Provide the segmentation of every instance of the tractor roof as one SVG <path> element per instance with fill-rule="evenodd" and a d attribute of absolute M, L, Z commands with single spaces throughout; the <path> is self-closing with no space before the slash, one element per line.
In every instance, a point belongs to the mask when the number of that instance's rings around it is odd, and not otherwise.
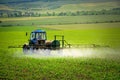
<path fill-rule="evenodd" d="M 40 29 L 34 31 L 31 33 L 36 33 L 47 32 L 43 30 L 38 30 Z"/>

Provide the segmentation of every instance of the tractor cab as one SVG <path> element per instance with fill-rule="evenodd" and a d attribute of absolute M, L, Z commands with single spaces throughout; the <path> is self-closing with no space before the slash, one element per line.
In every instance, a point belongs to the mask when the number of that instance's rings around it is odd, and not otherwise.
<path fill-rule="evenodd" d="M 46 32 L 43 30 L 36 30 L 32 32 L 31 33 L 29 43 L 29 44 L 38 45 L 36 44 L 41 45 L 45 44 L 46 39 L 47 41 Z"/>

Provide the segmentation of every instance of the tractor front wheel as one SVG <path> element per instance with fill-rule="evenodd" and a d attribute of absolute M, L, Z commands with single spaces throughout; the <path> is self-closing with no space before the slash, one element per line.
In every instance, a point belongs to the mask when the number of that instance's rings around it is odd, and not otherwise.
<path fill-rule="evenodd" d="M 23 47 L 23 53 L 27 53 L 29 49 L 28 45 L 24 44 Z"/>

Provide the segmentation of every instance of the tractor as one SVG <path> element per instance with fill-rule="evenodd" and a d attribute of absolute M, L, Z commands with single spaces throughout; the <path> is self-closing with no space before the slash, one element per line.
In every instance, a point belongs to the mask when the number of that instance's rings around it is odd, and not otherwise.
<path fill-rule="evenodd" d="M 70 47 L 75 48 L 80 48 L 78 47 L 83 48 L 89 48 L 87 47 L 91 48 L 95 48 L 98 47 L 96 48 L 101 47 L 109 47 L 109 45 L 102 45 L 104 46 L 93 44 L 69 44 L 65 39 L 64 41 L 64 36 L 62 35 L 54 35 L 54 40 L 50 41 L 51 40 L 47 40 L 47 35 L 46 31 L 38 29 L 36 30 L 31 32 L 30 34 L 30 38 L 28 44 L 21 45 L 15 46 L 8 46 L 8 48 L 23 48 L 23 52 L 25 53 L 29 51 L 29 50 L 32 51 L 41 49 L 56 50 L 67 48 L 72 48 Z M 61 40 L 58 40 L 58 38 L 59 36 L 60 38 L 59 39 Z"/>
<path fill-rule="evenodd" d="M 68 46 L 70 47 L 70 43 L 69 45 L 64 39 L 64 36 L 62 35 L 56 35 L 54 36 L 54 40 L 52 41 L 47 40 L 47 38 L 46 31 L 42 30 L 36 30 L 32 32 L 31 31 L 29 42 L 28 44 L 24 44 L 23 47 L 23 52 L 30 50 L 46 49 L 54 50 L 58 49 L 57 50 L 65 47 Z M 57 37 L 61 37 L 62 39 L 61 40 L 57 40 Z"/>

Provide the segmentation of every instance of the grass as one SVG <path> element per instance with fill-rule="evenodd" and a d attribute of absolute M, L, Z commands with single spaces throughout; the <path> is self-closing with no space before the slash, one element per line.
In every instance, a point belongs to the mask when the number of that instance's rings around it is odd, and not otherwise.
<path fill-rule="evenodd" d="M 12 10 L 12 9 L 5 5 L 0 5 L 0 10 Z"/>
<path fill-rule="evenodd" d="M 9 10 L 13 9 L 14 10 L 19 10 L 24 12 L 24 10 L 25 12 L 27 7 L 27 11 L 37 12 L 41 13 L 52 12 L 50 13 L 55 12 L 66 12 L 73 11 L 71 12 L 82 11 L 91 11 L 96 10 L 109 9 L 119 7 L 119 1 L 112 0 L 102 1 L 104 0 L 100 1 L 92 0 L 93 1 L 88 1 L 84 0 L 86 1 L 74 0 L 75 1 L 71 0 L 67 1 L 62 1 L 58 0 L 53 2 L 53 1 L 46 2 L 42 1 L 36 1 L 26 2 L 20 3 L 19 1 L 13 0 L 14 1 L 3 0 L 5 1 L 1 1 L 1 3 L 16 2 L 18 2 L 16 6 L 16 4 L 8 4 L 4 6 L 4 5 L 2 6 L 3 8 L 0 8 L 2 10 L 4 8 L 5 10 L 9 9 Z"/>
<path fill-rule="evenodd" d="M 120 63 L 120 56 L 119 52 L 120 44 L 120 37 L 119 39 L 120 33 L 120 29 L 119 25 L 120 23 L 102 23 L 100 24 L 82 24 L 62 25 L 45 25 L 34 27 L 36 26 L 24 26 L 4 27 L 0 27 L 0 37 L 1 35 L 0 44 L 0 79 L 9 79 L 16 80 L 14 79 L 21 80 L 23 79 L 28 80 L 32 79 L 39 80 L 61 80 L 59 79 L 68 80 L 92 80 L 96 79 L 101 80 L 118 80 L 120 77 Z M 56 34 L 60 34 L 65 36 L 65 38 L 69 43 L 76 44 L 80 43 L 81 44 L 94 44 L 92 43 L 103 45 L 110 45 L 110 47 L 114 50 L 112 51 L 110 50 L 110 53 L 102 51 L 99 51 L 100 56 L 98 55 L 100 57 L 79 57 L 75 58 L 71 57 L 57 58 L 58 57 L 48 58 L 39 58 L 27 57 L 23 55 L 22 50 L 23 49 L 8 49 L 8 46 L 13 45 L 21 45 L 25 43 L 26 42 L 28 42 L 29 36 L 26 37 L 25 34 L 27 32 L 29 33 L 35 29 L 37 29 L 39 28 L 43 29 L 47 31 L 47 35 L 49 40 L 53 40 L 53 36 Z M 22 55 L 25 57 L 16 56 L 17 54 Z M 104 53 L 105 57 L 104 58 L 100 58 Z M 110 49 L 105 49 L 105 50 L 109 50 Z"/>
<path fill-rule="evenodd" d="M 108 9 L 119 7 L 117 4 L 117 2 L 112 1 L 110 2 L 91 2 L 83 3 L 73 4 L 69 4 L 63 5 L 59 8 L 55 9 L 56 12 L 60 12 L 60 11 L 65 12 L 69 11 L 67 12 L 71 11 L 75 12 L 76 11 L 95 11 L 93 10 L 97 11 L 95 10 L 99 11 L 98 10 L 106 9 L 110 10 Z"/>
<path fill-rule="evenodd" d="M 55 58 L 41 59 L 27 58 L 20 58 L 12 57 L 11 53 L 8 54 L 7 51 L 5 52 L 1 52 L 5 54 L 3 54 L 0 53 L 1 57 L 1 63 L 0 78 L 3 79 L 19 79 L 17 80 L 24 79 L 26 80 L 31 79 L 38 79 L 43 80 L 43 79 L 47 80 L 62 79 L 64 80 L 69 79 L 73 80 L 73 79 L 77 80 L 82 79 L 92 80 L 93 79 L 118 79 L 120 78 L 119 75 L 120 75 L 119 70 L 120 65 L 118 60 L 113 59 L 113 60 L 110 59 L 106 60 L 108 59 L 90 58 Z"/>
<path fill-rule="evenodd" d="M 59 25 L 47 25 L 43 26 L 45 25 L 38 27 L 41 28 L 45 28 L 49 29 L 50 27 L 50 29 L 61 30 L 89 30 L 94 29 L 92 30 L 97 29 L 110 29 L 114 28 L 115 29 L 119 28 L 120 23 L 101 23 L 97 24 L 69 24 L 65 25 L 67 24 Z"/>
<path fill-rule="evenodd" d="M 110 23 L 112 24 L 79 24 L 73 25 L 75 24 L 71 25 L 64 25 L 48 26 L 43 26 L 43 28 L 51 28 L 56 30 L 60 30 L 58 31 L 51 31 L 53 32 L 48 31 L 48 36 L 49 34 L 48 38 L 51 39 L 51 38 L 54 39 L 51 37 L 55 35 L 53 34 L 58 34 L 56 35 L 60 34 L 65 36 L 65 38 L 69 43 L 74 44 L 94 44 L 92 43 L 102 45 L 108 45 L 112 47 L 117 47 L 115 46 L 119 47 L 120 45 L 119 43 L 120 39 L 118 36 L 120 36 L 119 29 L 120 31 L 119 24 L 120 23 L 114 23 L 116 24 L 112 23 L 114 24 Z M 52 35 L 49 35 L 50 34 Z M 76 38 L 73 38 L 74 37 Z"/>
<path fill-rule="evenodd" d="M 58 25 L 62 24 L 60 25 L 67 24 L 84 24 L 88 23 L 86 24 L 94 23 L 92 24 L 97 23 L 106 23 L 106 22 L 108 23 L 120 21 L 120 16 L 118 15 L 88 15 L 86 16 L 58 16 L 42 17 L 30 17 L 14 18 L 0 18 L 0 21 L 2 21 L 2 23 L 0 23 L 0 26 L 6 26 L 4 25 L 9 26 L 17 26 L 15 25 L 20 26 L 24 26 L 22 25 L 31 26 L 46 25 Z"/>
<path fill-rule="evenodd" d="M 54 35 L 63 35 L 65 36 L 65 40 L 72 44 L 92 44 L 105 45 L 109 45 L 111 47 L 120 47 L 120 37 L 119 39 L 120 34 L 119 29 L 120 31 L 119 24 L 120 23 L 103 23 L 105 24 L 101 23 L 103 24 L 80 24 L 64 25 L 50 25 L 37 27 L 33 26 L 30 27 L 30 26 L 8 27 L 0 27 L 0 34 L 2 38 L 0 41 L 3 42 L 0 45 L 4 46 L 4 43 L 8 43 L 10 42 L 12 44 L 14 43 L 16 45 L 19 43 L 21 45 L 25 43 L 26 42 L 28 42 L 29 36 L 26 37 L 25 34 L 27 31 L 30 35 L 30 32 L 36 29 L 42 29 L 47 30 L 47 32 L 48 40 L 52 40 L 54 39 Z M 10 44 L 6 45 L 8 46 Z M 9 40 L 8 38 L 9 36 Z M 74 37 L 76 38 L 73 38 Z"/>
<path fill-rule="evenodd" d="M 0 24 L 0 56 L 0 80 L 29 80 L 33 79 L 38 80 L 88 80 L 119 80 L 120 78 L 120 26 L 119 28 L 120 15 L 90 15 L 88 16 L 64 16 L 60 17 L 56 16 L 46 17 L 33 17 L 5 18 L 0 18 L 1 23 Z M 41 57 L 39 54 L 38 58 L 34 57 L 32 57 L 33 55 L 28 56 L 23 54 L 22 49 L 14 48 L 16 49 L 9 49 L 8 46 L 13 46 L 22 45 L 27 42 L 30 36 L 25 36 L 26 31 L 30 34 L 31 30 L 32 31 L 36 29 L 43 29 L 47 31 L 48 40 L 53 40 L 54 38 L 53 36 L 58 34 L 63 35 L 65 36 L 65 40 L 72 44 L 93 44 L 104 45 L 108 45 L 111 47 L 109 48 L 92 48 L 94 52 L 90 51 L 85 48 L 87 50 L 84 52 L 77 52 L 84 55 L 87 54 L 85 58 L 84 56 L 75 58 L 73 57 Z M 48 12 L 54 12 L 52 11 L 58 12 L 70 10 L 71 11 L 75 11 L 81 9 L 91 10 L 104 8 L 108 9 L 116 7 L 118 7 L 116 2 L 102 3 L 84 3 L 73 5 L 75 4 L 68 4 L 68 6 L 66 1 L 66 5 L 62 5 L 65 3 L 61 3 L 62 8 L 61 6 L 59 9 L 52 10 L 48 10 Z M 24 5 L 25 3 L 21 4 L 19 4 L 16 8 L 20 7 L 20 6 L 24 7 L 25 6 L 30 7 L 31 3 Z M 38 3 L 33 1 L 32 5 L 36 8 L 38 8 L 36 4 L 41 5 Z M 2 9 L 6 8 L 9 9 L 11 8 L 5 7 L 7 6 L 2 5 Z M 116 23 L 111 23 L 111 22 L 119 21 Z M 55 6 L 55 8 L 60 5 L 53 5 Z M 74 54 L 78 53 L 75 51 L 76 52 L 71 52 Z M 93 56 L 89 56 L 89 53 L 93 54 L 91 55 Z M 17 6 L 15 5 L 11 5 L 11 7 L 13 6 Z M 50 4 L 48 2 L 48 4 L 46 7 Z M 81 0 L 77 0 L 78 2 Z M 66 53 L 67 55 L 67 52 L 63 52 Z M 9 0 L 4 0 L 7 1 Z"/>

